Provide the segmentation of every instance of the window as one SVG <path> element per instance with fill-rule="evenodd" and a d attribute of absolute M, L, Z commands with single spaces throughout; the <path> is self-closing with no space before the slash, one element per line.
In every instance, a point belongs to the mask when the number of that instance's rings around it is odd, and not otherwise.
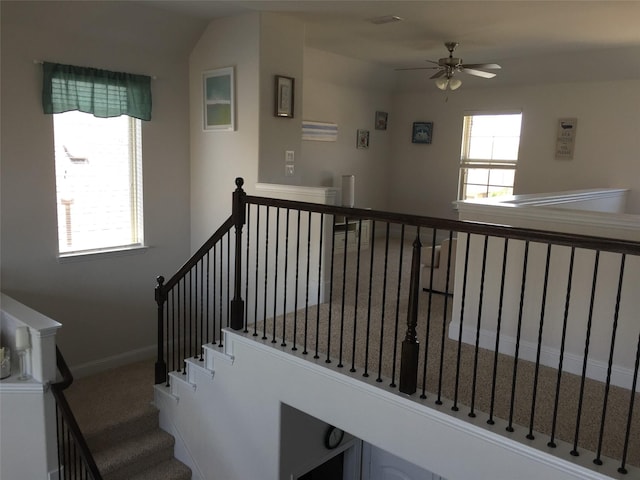
<path fill-rule="evenodd" d="M 54 132 L 59 254 L 67 254 L 93 252 L 139 246 L 143 244 L 142 197 L 141 120 L 151 120 L 151 93 L 149 76 L 139 75 L 44 62 L 42 101 L 44 114 L 54 114 Z"/>
<path fill-rule="evenodd" d="M 487 198 L 513 194 L 513 188 L 519 147 L 522 113 L 515 114 L 482 114 L 466 115 L 464 119 L 460 169 L 459 192 L 458 199 L 465 200 Z"/>
<path fill-rule="evenodd" d="M 54 133 L 58 224 L 59 253 L 64 254 L 143 245 L 142 206 L 141 121 L 124 115 L 110 118 L 97 118 L 90 114 L 76 111 L 54 114 Z"/>

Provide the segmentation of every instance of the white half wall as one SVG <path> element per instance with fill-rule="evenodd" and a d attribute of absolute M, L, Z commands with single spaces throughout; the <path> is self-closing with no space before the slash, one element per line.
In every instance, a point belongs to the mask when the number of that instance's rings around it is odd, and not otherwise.
<path fill-rule="evenodd" d="M 316 363 L 271 346 L 268 340 L 263 344 L 233 332 L 228 332 L 225 345 L 234 362 L 214 361 L 214 376 L 196 372 L 196 388 L 182 383 L 172 386 L 178 397 L 170 395 L 164 386 L 156 386 L 156 403 L 161 410 L 161 421 L 180 436 L 191 460 L 197 462 L 199 472 L 211 472 L 211 478 L 289 480 L 291 472 L 281 470 L 281 450 L 286 445 L 281 438 L 282 403 L 292 407 L 323 422 L 338 426 L 360 439 L 447 479 L 468 480 L 481 478 L 535 480 L 548 477 L 555 480 L 602 479 L 608 478 L 579 465 L 580 461 L 591 461 L 581 457 L 564 460 L 545 452 L 515 442 L 430 407 L 424 406 L 402 395 L 362 381 L 355 381 L 348 376 L 325 367 L 323 359 Z"/>

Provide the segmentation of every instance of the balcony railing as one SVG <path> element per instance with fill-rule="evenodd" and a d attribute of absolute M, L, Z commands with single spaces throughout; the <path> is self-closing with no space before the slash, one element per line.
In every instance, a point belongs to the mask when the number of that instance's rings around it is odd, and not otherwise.
<path fill-rule="evenodd" d="M 560 455 L 593 455 L 593 469 L 613 458 L 620 473 L 627 473 L 629 465 L 640 466 L 640 428 L 634 411 L 640 355 L 639 289 L 640 281 L 640 243 L 634 242 L 292 201 L 246 195 L 238 178 L 232 215 L 202 248 L 167 282 L 159 276 L 156 294 L 158 309 L 158 354 L 155 383 L 169 382 L 169 371 L 185 372 L 186 358 L 203 359 L 203 344 L 222 345 L 222 329 L 227 327 L 363 377 L 373 377 L 375 381 L 426 402 L 486 420 L 487 428 L 503 428 L 512 439 L 526 443 L 541 438 Z M 445 285 L 435 288 L 437 276 Z"/>

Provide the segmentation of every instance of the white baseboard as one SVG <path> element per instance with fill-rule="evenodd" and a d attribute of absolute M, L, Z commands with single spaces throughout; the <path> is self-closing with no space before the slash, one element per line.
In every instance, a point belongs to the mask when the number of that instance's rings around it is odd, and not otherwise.
<path fill-rule="evenodd" d="M 613 364 L 611 372 L 611 384 L 623 388 L 630 389 L 633 379 L 633 370 Z M 598 360 L 588 359 L 586 373 L 587 377 L 598 381 L 605 382 L 607 377 L 608 365 L 604 362 Z M 583 357 L 572 353 L 565 352 L 563 358 L 563 371 L 582 376 Z M 540 364 L 554 368 L 558 367 L 561 352 L 555 348 L 542 346 L 540 356 Z M 518 358 L 535 362 L 537 354 L 537 344 L 535 343 L 521 340 Z M 495 348 L 496 332 L 480 329 L 479 347 L 493 351 Z M 513 356 L 516 344 L 516 339 L 505 335 L 501 335 L 499 349 L 500 353 Z M 476 337 L 476 328 L 463 327 L 462 341 L 468 344 L 475 345 Z M 459 337 L 460 325 L 458 321 L 452 321 L 449 330 L 449 338 L 456 341 Z M 640 393 L 640 381 L 636 386 L 636 391 Z"/>
<path fill-rule="evenodd" d="M 75 378 L 81 378 L 114 368 L 145 360 L 151 359 L 155 357 L 157 350 L 157 345 L 148 346 L 101 359 L 70 367 L 71 372 Z"/>

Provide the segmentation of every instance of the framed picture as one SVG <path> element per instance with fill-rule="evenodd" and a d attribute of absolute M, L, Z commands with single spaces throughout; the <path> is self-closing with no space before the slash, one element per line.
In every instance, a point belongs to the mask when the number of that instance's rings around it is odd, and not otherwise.
<path fill-rule="evenodd" d="M 360 149 L 365 149 L 369 148 L 369 131 L 367 130 L 357 130 L 357 148 Z"/>
<path fill-rule="evenodd" d="M 427 144 L 432 144 L 433 122 L 414 122 L 412 132 L 412 143 Z"/>
<path fill-rule="evenodd" d="M 228 67 L 207 71 L 203 73 L 203 124 L 204 130 L 230 131 L 235 130 L 235 103 L 234 80 L 234 67 Z"/>
<path fill-rule="evenodd" d="M 386 130 L 387 128 L 388 112 L 376 111 L 375 114 L 375 129 L 378 130 Z"/>
<path fill-rule="evenodd" d="M 275 108 L 274 115 L 278 117 L 294 118 L 294 87 L 295 79 L 290 77 L 275 75 Z"/>

